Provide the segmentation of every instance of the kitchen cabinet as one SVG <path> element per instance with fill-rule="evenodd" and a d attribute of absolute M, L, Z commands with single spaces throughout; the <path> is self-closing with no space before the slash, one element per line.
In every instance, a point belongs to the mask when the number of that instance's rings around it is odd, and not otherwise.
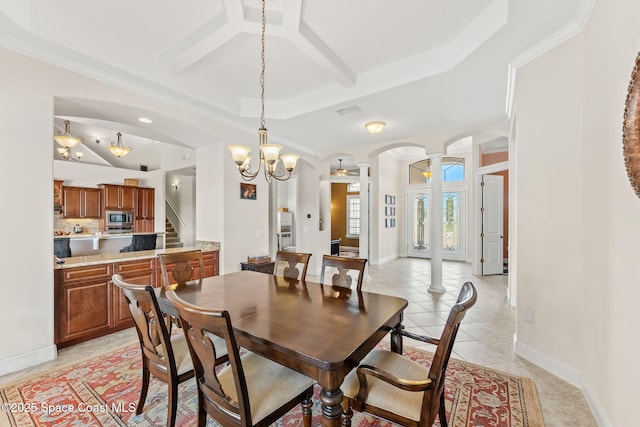
<path fill-rule="evenodd" d="M 60 348 L 81 342 L 133 326 L 132 320 L 126 299 L 119 288 L 111 283 L 112 274 L 120 274 L 126 282 L 143 285 L 162 286 L 162 281 L 159 264 L 154 254 L 146 258 L 129 260 L 120 258 L 118 253 L 118 261 L 106 260 L 101 263 L 84 266 L 61 267 L 54 269 L 54 320 L 55 324 L 54 337 L 56 345 Z M 218 251 L 203 252 L 205 277 L 219 274 L 219 264 Z"/>
<path fill-rule="evenodd" d="M 135 187 L 136 195 L 136 203 L 134 211 L 135 224 L 134 225 L 134 232 L 153 232 L 155 227 L 154 224 L 154 214 L 155 192 L 154 188 Z"/>
<path fill-rule="evenodd" d="M 55 288 L 54 299 L 55 310 L 54 314 L 56 327 L 55 332 L 55 342 L 61 346 L 73 344 L 109 333 L 112 327 L 112 295 L 110 282 L 113 269 L 112 263 L 55 270 L 54 281 Z"/>
<path fill-rule="evenodd" d="M 74 187 L 70 186 L 63 186 L 62 197 L 62 210 L 61 217 L 68 218 L 92 218 L 96 219 L 100 218 L 102 214 L 101 203 L 101 193 L 100 189 L 96 188 Z"/>
<path fill-rule="evenodd" d="M 156 286 L 156 260 L 153 258 L 121 262 L 114 263 L 114 274 L 120 274 L 126 282 L 131 284 Z M 112 294 L 114 311 L 113 316 L 113 329 L 118 330 L 124 328 L 133 326 L 133 323 L 127 301 L 120 288 L 112 284 Z"/>
<path fill-rule="evenodd" d="M 63 202 L 63 181 L 61 180 L 54 180 L 54 187 L 53 191 L 54 199 L 53 206 L 54 204 L 54 209 L 58 210 L 62 208 Z"/>
<path fill-rule="evenodd" d="M 120 210 L 133 211 L 135 206 L 136 192 L 136 188 L 131 186 L 127 186 L 107 184 L 100 184 L 99 187 L 102 192 L 102 197 L 104 209 L 109 210 Z"/>

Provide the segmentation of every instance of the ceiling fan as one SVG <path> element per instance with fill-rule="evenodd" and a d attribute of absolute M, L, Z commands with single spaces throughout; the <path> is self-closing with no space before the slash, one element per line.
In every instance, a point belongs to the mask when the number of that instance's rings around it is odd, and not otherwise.
<path fill-rule="evenodd" d="M 337 176 L 341 177 L 348 176 L 359 176 L 359 170 L 358 168 L 352 169 L 344 169 L 342 166 L 342 159 L 337 159 L 339 160 L 339 164 L 338 168 L 332 171 L 331 174 L 333 176 Z"/>

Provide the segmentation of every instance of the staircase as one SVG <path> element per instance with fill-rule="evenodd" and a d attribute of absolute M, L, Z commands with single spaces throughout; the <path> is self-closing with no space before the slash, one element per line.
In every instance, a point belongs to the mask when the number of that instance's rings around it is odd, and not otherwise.
<path fill-rule="evenodd" d="M 165 227 L 165 248 L 170 248 L 183 247 L 184 243 L 180 241 L 180 239 L 175 229 L 172 224 L 168 218 L 166 218 Z"/>

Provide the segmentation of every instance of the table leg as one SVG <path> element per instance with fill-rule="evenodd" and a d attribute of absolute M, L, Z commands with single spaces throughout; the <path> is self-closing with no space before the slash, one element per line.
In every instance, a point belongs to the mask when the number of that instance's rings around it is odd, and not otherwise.
<path fill-rule="evenodd" d="M 403 350 L 402 333 L 402 327 L 403 329 L 402 323 L 397 324 L 391 331 L 391 351 L 402 355 Z"/>
<path fill-rule="evenodd" d="M 320 399 L 322 403 L 322 412 L 323 416 L 322 423 L 322 427 L 339 427 L 341 418 L 343 393 L 339 387 L 337 390 L 327 390 L 323 387 L 320 393 Z"/>

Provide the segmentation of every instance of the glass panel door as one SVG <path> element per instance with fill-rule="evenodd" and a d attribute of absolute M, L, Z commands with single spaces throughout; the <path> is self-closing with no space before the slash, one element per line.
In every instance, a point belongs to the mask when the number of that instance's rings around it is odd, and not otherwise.
<path fill-rule="evenodd" d="M 457 186 L 447 186 L 443 189 L 441 206 L 442 210 L 442 251 L 444 260 L 466 260 L 465 209 L 466 192 L 464 186 Z M 431 198 L 431 188 L 416 188 L 408 190 L 408 210 L 409 214 L 408 223 L 408 257 L 431 258 L 431 253 L 429 234 L 429 202 Z"/>
<path fill-rule="evenodd" d="M 426 189 L 410 189 L 408 196 L 408 208 L 409 216 L 408 239 L 409 243 L 408 248 L 408 257 L 421 257 L 426 258 L 430 256 L 429 245 L 430 241 L 429 236 L 429 210 L 430 190 Z"/>

